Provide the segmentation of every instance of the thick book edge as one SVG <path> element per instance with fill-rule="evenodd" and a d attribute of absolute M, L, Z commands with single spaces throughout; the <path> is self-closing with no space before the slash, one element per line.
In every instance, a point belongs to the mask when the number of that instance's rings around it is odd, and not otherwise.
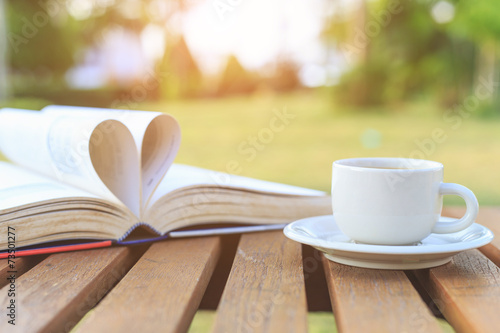
<path fill-rule="evenodd" d="M 119 240 L 110 240 L 90 242 L 74 244 L 56 245 L 49 245 L 36 248 L 33 247 L 16 249 L 14 253 L 10 253 L 6 250 L 0 252 L 0 259 L 7 259 L 11 256 L 20 257 L 51 254 L 67 252 L 94 249 L 115 246 L 129 246 L 155 242 L 173 238 L 203 237 L 210 236 L 219 236 L 231 234 L 238 234 L 260 232 L 275 230 L 282 230 L 287 224 L 275 224 L 261 225 L 241 226 L 214 228 L 210 228 L 187 230 L 172 231 L 157 237 L 142 238 L 138 239 L 125 240 L 130 233 L 137 228 L 142 226 L 151 227 L 146 223 L 137 223 Z"/>

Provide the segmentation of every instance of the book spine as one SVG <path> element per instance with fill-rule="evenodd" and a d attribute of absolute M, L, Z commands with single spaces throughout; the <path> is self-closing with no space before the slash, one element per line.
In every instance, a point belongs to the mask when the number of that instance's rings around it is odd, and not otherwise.
<path fill-rule="evenodd" d="M 162 233 L 149 224 L 144 222 L 140 222 L 135 224 L 117 240 L 117 243 L 120 243 L 125 239 L 136 229 L 140 227 L 145 227 L 147 228 L 158 235 L 159 236 L 163 236 Z"/>

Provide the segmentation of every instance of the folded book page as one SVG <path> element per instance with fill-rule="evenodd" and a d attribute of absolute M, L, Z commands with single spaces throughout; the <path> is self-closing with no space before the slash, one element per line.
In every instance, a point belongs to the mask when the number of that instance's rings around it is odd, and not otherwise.
<path fill-rule="evenodd" d="M 138 158 L 136 150 L 128 148 L 122 142 L 127 140 L 133 144 L 133 139 L 124 125 L 113 120 L 105 122 L 95 118 L 76 119 L 70 116 L 60 117 L 54 117 L 35 111 L 7 109 L 1 109 L 0 114 L 0 148 L 6 157 L 15 163 L 28 169 L 92 193 L 102 198 L 122 206 L 131 204 L 134 214 L 139 214 L 138 193 L 139 186 L 133 191 L 129 192 L 136 196 L 134 200 L 121 193 L 114 193 L 104 182 L 94 167 L 90 152 L 95 151 L 97 147 L 105 152 L 96 155 L 106 156 L 111 162 L 98 164 L 101 172 L 111 164 L 116 167 L 125 168 L 120 172 L 126 176 L 134 177 L 134 173 L 130 166 L 137 165 Z M 106 137 L 100 138 L 97 130 L 104 127 L 113 129 Z M 109 152 L 116 146 L 124 147 L 121 151 Z M 115 185 L 112 180 L 104 179 L 108 184 Z M 133 159 L 137 161 L 134 163 L 124 163 Z"/>
<path fill-rule="evenodd" d="M 177 122 L 172 116 L 158 112 L 118 110 L 65 106 L 48 106 L 42 110 L 42 112 L 53 117 L 61 117 L 69 114 L 83 118 L 91 116 L 98 117 L 103 120 L 107 120 L 112 119 L 124 124 L 130 131 L 133 137 L 138 156 L 140 156 L 141 196 L 141 207 L 146 207 L 153 193 L 172 163 L 178 151 L 180 144 L 180 128 Z M 107 131 L 104 127 L 103 131 L 105 135 Z"/>

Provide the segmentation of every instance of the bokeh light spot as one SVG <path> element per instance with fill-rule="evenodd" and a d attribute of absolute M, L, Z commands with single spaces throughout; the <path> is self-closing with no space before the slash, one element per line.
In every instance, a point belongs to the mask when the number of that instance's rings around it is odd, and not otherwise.
<path fill-rule="evenodd" d="M 362 134 L 360 138 L 362 145 L 365 149 L 374 149 L 380 147 L 382 140 L 382 135 L 379 131 L 375 129 L 370 128 L 365 130 Z"/>
<path fill-rule="evenodd" d="M 454 18 L 455 12 L 455 8 L 453 4 L 447 1 L 441 0 L 443 1 L 439 1 L 432 7 L 431 12 L 431 14 L 433 18 L 437 23 L 444 24 L 449 22 Z"/>

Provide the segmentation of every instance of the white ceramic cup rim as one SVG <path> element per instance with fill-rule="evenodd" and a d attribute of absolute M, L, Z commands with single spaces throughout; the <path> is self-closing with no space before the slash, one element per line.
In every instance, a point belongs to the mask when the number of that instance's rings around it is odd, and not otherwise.
<path fill-rule="evenodd" d="M 433 161 L 420 159 L 401 158 L 375 157 L 369 158 L 353 158 L 338 160 L 332 163 L 335 168 L 349 169 L 364 172 L 423 172 L 436 171 L 444 168 L 441 163 Z M 403 168 L 401 169 L 392 169 L 394 168 Z"/>

